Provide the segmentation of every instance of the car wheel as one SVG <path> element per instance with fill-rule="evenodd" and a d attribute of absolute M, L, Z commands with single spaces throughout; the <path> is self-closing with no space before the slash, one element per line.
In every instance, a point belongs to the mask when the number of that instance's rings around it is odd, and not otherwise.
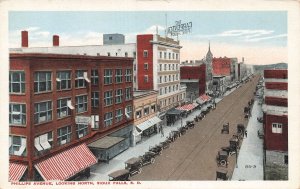
<path fill-rule="evenodd" d="M 151 158 L 151 163 L 152 165 L 155 161 L 155 158 Z"/>
<path fill-rule="evenodd" d="M 225 166 L 226 165 L 226 161 L 225 160 L 221 160 L 220 163 L 220 165 Z"/>

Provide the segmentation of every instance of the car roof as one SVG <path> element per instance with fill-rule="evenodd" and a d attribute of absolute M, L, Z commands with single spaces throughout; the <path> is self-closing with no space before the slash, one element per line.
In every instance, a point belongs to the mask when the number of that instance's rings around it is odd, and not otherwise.
<path fill-rule="evenodd" d="M 108 175 L 110 177 L 117 178 L 115 177 L 121 176 L 125 174 L 128 174 L 129 172 L 129 170 L 123 169 L 119 170 L 113 172 Z"/>
<path fill-rule="evenodd" d="M 135 157 L 129 159 L 124 163 L 129 164 L 133 164 L 140 161 L 142 159 Z"/>

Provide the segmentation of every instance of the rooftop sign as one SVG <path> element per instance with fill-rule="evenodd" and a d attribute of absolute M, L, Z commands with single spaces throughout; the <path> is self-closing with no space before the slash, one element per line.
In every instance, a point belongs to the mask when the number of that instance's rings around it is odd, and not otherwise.
<path fill-rule="evenodd" d="M 192 29 L 192 22 L 182 23 L 181 24 L 181 20 L 177 21 L 175 21 L 175 25 L 173 26 L 168 27 L 167 33 L 170 34 L 172 35 L 170 36 L 176 36 L 185 34 L 190 33 L 191 33 Z"/>

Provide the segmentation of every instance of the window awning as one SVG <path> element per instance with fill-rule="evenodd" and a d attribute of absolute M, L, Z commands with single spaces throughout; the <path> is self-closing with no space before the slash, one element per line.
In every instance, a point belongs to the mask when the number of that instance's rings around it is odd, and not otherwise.
<path fill-rule="evenodd" d="M 156 115 L 155 117 L 153 117 L 142 123 L 136 126 L 138 127 L 138 128 L 143 131 L 156 124 L 162 121 L 163 120 L 159 119 Z"/>
<path fill-rule="evenodd" d="M 45 181 L 52 180 L 66 180 L 71 177 L 83 170 L 91 166 L 92 165 L 97 163 L 97 159 L 96 158 L 85 144 L 80 145 L 64 151 L 58 154 L 44 160 L 34 165 L 37 170 L 43 178 Z"/>
<path fill-rule="evenodd" d="M 180 110 L 189 111 L 195 108 L 196 107 L 192 104 L 188 104 L 184 105 L 180 107 L 176 108 L 176 109 Z"/>
<path fill-rule="evenodd" d="M 211 98 L 211 97 L 207 95 L 204 94 L 200 96 L 199 97 L 197 100 L 198 103 L 201 104 L 202 104 L 212 99 Z"/>
<path fill-rule="evenodd" d="M 27 166 L 22 164 L 16 163 L 9 163 L 9 181 L 19 181 L 24 174 L 27 168 Z"/>
<path fill-rule="evenodd" d="M 169 110 L 167 113 L 169 115 L 179 115 L 183 112 L 185 112 L 183 110 L 179 110 L 174 108 L 174 109 Z"/>

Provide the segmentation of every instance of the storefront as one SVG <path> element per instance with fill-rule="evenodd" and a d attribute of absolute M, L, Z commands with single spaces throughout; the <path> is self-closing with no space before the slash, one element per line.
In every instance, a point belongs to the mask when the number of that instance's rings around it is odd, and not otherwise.
<path fill-rule="evenodd" d="M 138 130 L 139 129 L 142 133 L 142 137 L 149 137 L 158 132 L 158 128 L 159 124 L 162 120 L 160 119 L 156 116 L 153 117 L 142 123 L 136 126 Z"/>
<path fill-rule="evenodd" d="M 176 121 L 181 118 L 182 114 L 186 111 L 182 110 L 179 110 L 174 108 L 170 110 L 169 110 L 166 115 L 167 121 L 167 125 L 171 125 L 175 123 L 175 121 Z"/>

